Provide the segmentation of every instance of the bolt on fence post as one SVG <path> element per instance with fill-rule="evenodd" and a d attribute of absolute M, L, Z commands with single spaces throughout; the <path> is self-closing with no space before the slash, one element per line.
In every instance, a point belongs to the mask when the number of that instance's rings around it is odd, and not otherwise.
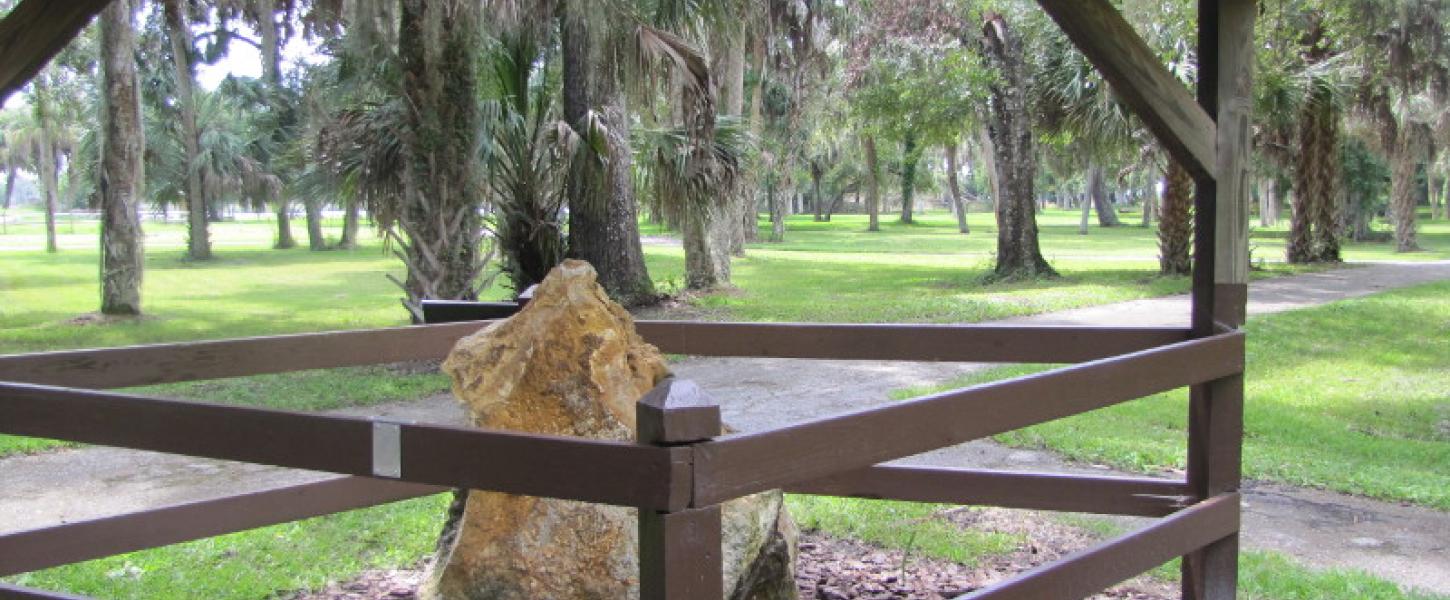
<path fill-rule="evenodd" d="M 641 600 L 721 600 L 723 596 L 721 510 L 719 504 L 708 507 L 670 511 L 658 511 L 641 508 L 638 517 Z M 720 409 L 692 381 L 671 379 L 664 380 L 636 404 L 637 439 L 640 443 L 664 446 L 683 446 L 715 437 L 721 433 Z"/>

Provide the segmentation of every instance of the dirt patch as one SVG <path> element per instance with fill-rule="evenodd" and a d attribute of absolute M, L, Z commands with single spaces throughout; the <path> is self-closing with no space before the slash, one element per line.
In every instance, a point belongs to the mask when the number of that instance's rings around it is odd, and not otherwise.
<path fill-rule="evenodd" d="M 390 374 L 402 376 L 439 373 L 442 361 L 437 359 L 424 360 L 406 361 L 386 364 L 381 366 Z"/>
<path fill-rule="evenodd" d="M 802 535 L 796 582 L 802 599 L 834 600 L 861 599 L 947 600 L 995 584 L 1023 571 L 1058 558 L 1072 551 L 1067 547 L 1077 545 L 1076 534 L 1060 540 L 1037 539 L 1009 555 L 985 559 L 975 567 L 944 560 L 925 558 L 856 541 L 807 532 Z M 1099 599 L 1165 600 L 1178 596 L 1171 585 L 1148 578 L 1138 578 L 1091 597 Z"/>
<path fill-rule="evenodd" d="M 279 600 L 410 600 L 417 597 L 416 592 L 422 581 L 424 567 L 420 564 L 412 568 L 393 570 L 374 570 L 366 571 L 354 579 L 344 582 L 334 582 L 317 591 L 284 593 L 275 597 Z"/>
<path fill-rule="evenodd" d="M 631 309 L 632 316 L 638 320 L 681 320 L 704 321 L 723 321 L 730 320 L 730 314 L 727 309 L 702 307 L 692 303 L 698 295 L 693 293 L 683 292 L 663 298 L 659 303 L 648 306 Z M 744 292 L 732 291 L 719 291 L 711 294 L 739 294 Z"/>
<path fill-rule="evenodd" d="M 152 320 L 156 317 L 145 316 L 107 315 L 99 313 L 85 313 L 63 321 L 63 324 L 74 326 L 96 326 L 120 323 L 133 323 Z"/>

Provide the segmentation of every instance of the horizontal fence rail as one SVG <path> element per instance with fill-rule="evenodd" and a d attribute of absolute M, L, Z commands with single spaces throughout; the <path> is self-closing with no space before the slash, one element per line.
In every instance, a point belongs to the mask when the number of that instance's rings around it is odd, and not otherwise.
<path fill-rule="evenodd" d="M 452 488 L 357 477 L 337 477 L 319 481 L 118 515 L 22 531 L 0 534 L 0 577 L 234 532 L 435 494 Z"/>
<path fill-rule="evenodd" d="M 460 338 L 481 329 L 477 322 L 261 337 L 0 356 L 0 380 L 81 388 L 105 389 L 220 378 L 443 358 Z"/>
<path fill-rule="evenodd" d="M 1023 600 L 1084 598 L 1169 561 L 1237 533 L 1240 514 L 1240 496 L 1236 493 L 1228 493 L 1201 502 L 1141 529 L 1048 564 L 1037 567 L 991 587 L 962 596 L 956 600 Z"/>
<path fill-rule="evenodd" d="M 731 435 L 695 446 L 695 485 L 693 506 L 702 506 L 885 462 L 1181 387 L 1193 385 L 1242 372 L 1244 358 L 1243 333 L 1235 332 L 1184 342 L 1036 374 L 923 397 L 899 403 L 824 418 L 762 432 Z"/>
<path fill-rule="evenodd" d="M 667 353 L 714 356 L 879 360 L 1072 363 L 1132 352 L 1186 340 L 1189 332 L 1181 328 L 1048 327 L 972 325 L 888 325 L 713 323 L 673 321 L 638 321 L 636 326 L 643 337 Z M 307 370 L 444 358 L 460 338 L 478 331 L 492 321 L 475 321 L 433 325 L 50 352 L 0 356 L 0 380 L 81 388 L 105 389 Z"/>
<path fill-rule="evenodd" d="M 1128 477 L 1110 477 L 897 465 L 882 465 L 786 486 L 785 491 L 792 493 L 891 500 L 1119 515 L 1162 517 L 1183 508 L 1191 499 L 1186 484 L 1182 481 Z"/>
<path fill-rule="evenodd" d="M 1048 327 L 1044 326 L 766 323 L 728 323 L 665 321 L 641 321 L 636 324 L 641 336 L 665 352 L 687 355 L 819 359 L 928 361 L 1077 363 L 1188 340 L 1187 328 Z"/>
<path fill-rule="evenodd" d="M 0 433 L 47 438 L 352 475 L 373 476 L 384 463 L 397 480 L 664 510 L 681 506 L 689 499 L 689 448 L 658 448 L 630 443 L 421 424 L 385 423 L 365 418 L 316 414 L 158 399 L 124 394 L 24 384 L 0 383 Z M 379 440 L 386 440 L 384 452 L 375 452 Z"/>

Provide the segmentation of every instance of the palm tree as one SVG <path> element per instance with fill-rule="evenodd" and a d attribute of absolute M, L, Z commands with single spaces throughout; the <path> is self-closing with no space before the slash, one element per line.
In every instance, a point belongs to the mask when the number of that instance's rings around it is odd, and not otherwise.
<path fill-rule="evenodd" d="M 740 176 L 742 161 L 750 145 L 745 125 L 734 119 L 722 119 L 707 138 L 708 148 L 700 148 L 702 135 L 687 126 L 636 129 L 634 138 L 640 167 L 659 195 L 680 214 L 686 261 L 686 286 L 694 290 L 707 290 L 729 284 L 729 237 L 721 229 L 731 222 L 730 205 L 722 200 L 731 194 Z"/>
<path fill-rule="evenodd" d="M 130 0 L 116 0 L 102 12 L 100 22 L 103 95 L 102 127 L 104 131 L 99 182 L 102 215 L 101 244 L 102 313 L 110 315 L 141 315 L 141 285 L 144 262 L 141 225 L 137 209 L 142 195 L 145 141 L 135 61 L 135 35 L 132 23 L 133 9 Z"/>
<path fill-rule="evenodd" d="M 1256 118 L 1259 152 L 1271 162 L 1266 174 L 1271 180 L 1278 180 L 1280 171 L 1290 172 L 1293 192 L 1286 258 L 1290 263 L 1333 262 L 1339 261 L 1341 157 L 1341 133 L 1345 80 L 1356 79 L 1358 74 L 1345 59 L 1322 7 L 1292 4 L 1276 12 L 1274 25 L 1261 34 L 1265 47 L 1258 64 L 1263 75 L 1256 83 Z M 1271 197 L 1266 204 L 1277 202 Z"/>
<path fill-rule="evenodd" d="M 487 192 L 481 174 L 484 112 L 479 100 L 478 70 L 483 40 L 481 7 L 476 3 L 445 0 L 403 0 L 398 4 L 396 50 L 393 45 L 391 27 L 373 11 L 357 10 L 362 26 L 349 28 L 338 76 L 348 83 L 341 106 L 325 111 L 325 123 L 313 126 L 316 157 L 339 177 L 343 194 L 366 203 L 386 241 L 407 269 L 404 280 L 386 275 L 404 291 L 402 302 L 416 323 L 422 320 L 422 299 L 472 300 L 492 281 L 482 276 L 493 254 L 486 246 L 483 212 Z"/>
<path fill-rule="evenodd" d="M 559 108 L 552 83 L 544 77 L 548 69 L 548 51 L 539 45 L 535 31 L 504 31 L 489 52 L 493 83 L 501 98 L 484 102 L 484 114 L 489 134 L 482 149 L 495 217 L 494 235 L 513 288 L 520 292 L 543 280 L 549 271 L 567 255 L 567 239 L 564 229 L 565 186 L 572 160 L 591 160 L 603 153 L 604 133 L 596 129 L 581 136 L 559 118 Z M 588 152 L 580 151 L 587 142 Z"/>
<path fill-rule="evenodd" d="M 1168 158 L 1165 186 L 1159 213 L 1159 225 L 1158 232 L 1160 251 L 1160 272 L 1165 275 L 1190 275 L 1192 268 L 1190 249 L 1193 232 L 1193 180 L 1187 169 L 1175 160 Z"/>
<path fill-rule="evenodd" d="M 209 228 L 207 213 L 209 206 L 199 171 L 199 131 L 197 121 L 197 103 L 195 97 L 195 51 L 183 0 L 163 0 L 163 6 L 166 35 L 170 45 L 171 60 L 173 67 L 177 109 L 180 122 L 179 134 L 186 161 L 184 192 L 188 213 L 187 257 L 191 260 L 209 260 L 211 256 Z"/>
<path fill-rule="evenodd" d="M 472 300 L 478 297 L 481 275 L 490 256 L 483 251 L 482 213 L 484 194 L 477 157 L 482 140 L 477 61 L 482 40 L 482 9 L 477 3 L 442 0 L 401 0 L 399 7 L 398 70 L 401 76 L 401 127 L 397 148 L 400 165 L 396 193 L 376 197 L 390 203 L 373 211 L 400 249 L 399 255 L 408 266 L 403 304 L 421 321 L 421 300 L 427 298 Z"/>
<path fill-rule="evenodd" d="M 257 207 L 264 208 L 270 204 L 277 218 L 277 233 L 273 248 L 278 249 L 292 249 L 298 245 L 291 229 L 292 196 L 301 189 L 295 184 L 297 173 L 302 167 L 296 145 L 300 137 L 297 114 L 299 110 L 298 94 L 292 89 L 262 80 L 227 77 L 218 88 L 218 93 L 228 98 L 240 126 L 236 131 L 245 139 L 247 155 L 259 168 L 278 180 L 279 186 L 275 192 L 269 188 L 262 190 Z M 327 249 L 321 227 L 322 195 L 303 195 L 306 214 L 309 248 L 314 251 Z"/>
<path fill-rule="evenodd" d="M 40 181 L 45 216 L 46 252 L 58 252 L 56 236 L 56 216 L 60 195 L 59 174 L 63 156 L 71 152 L 76 142 L 71 128 L 65 126 L 63 115 L 56 114 L 61 108 L 52 80 L 53 66 L 40 72 L 32 82 L 29 92 L 30 114 L 13 125 L 5 134 L 11 171 L 20 168 L 35 174 Z"/>
<path fill-rule="evenodd" d="M 729 226 L 735 220 L 728 216 L 729 198 L 735 195 L 743 150 L 743 129 L 718 127 L 716 85 L 706 57 L 684 39 L 652 27 L 640 26 L 637 30 L 638 49 L 642 63 L 668 75 L 667 97 L 678 119 L 650 135 L 649 154 L 652 159 L 653 178 L 662 201 L 681 214 L 686 263 L 686 285 L 691 290 L 708 290 L 730 284 Z"/>
<path fill-rule="evenodd" d="M 1350 1 L 1340 20 L 1340 29 L 1357 43 L 1348 53 L 1364 72 L 1358 94 L 1359 111 L 1371 121 L 1380 135 L 1374 140 L 1388 158 L 1391 175 L 1390 212 L 1397 252 L 1419 251 L 1416 235 L 1416 176 L 1420 163 L 1434 163 L 1433 133 L 1447 118 L 1447 78 L 1443 75 L 1450 67 L 1450 44 L 1444 43 L 1446 23 L 1450 18 L 1450 6 L 1439 0 Z"/>
<path fill-rule="evenodd" d="M 559 23 L 562 55 L 562 99 L 564 120 L 576 131 L 589 130 L 595 122 L 606 134 L 602 161 L 575 161 L 566 190 L 569 209 L 569 255 L 589 262 L 598 271 L 599 282 L 615 300 L 628 306 L 653 302 L 656 295 L 643 258 L 637 223 L 637 207 L 631 169 L 632 157 L 629 145 L 629 121 L 624 86 L 630 79 L 637 55 L 630 51 L 637 19 L 628 3 L 612 3 L 601 0 L 561 0 Z"/>
<path fill-rule="evenodd" d="M 22 169 L 27 161 L 27 149 L 14 133 L 21 129 L 26 119 L 19 111 L 13 110 L 0 110 L 0 167 L 5 170 L 4 192 L 0 197 L 0 233 L 4 232 L 8 226 L 8 213 L 16 184 L 17 172 Z"/>

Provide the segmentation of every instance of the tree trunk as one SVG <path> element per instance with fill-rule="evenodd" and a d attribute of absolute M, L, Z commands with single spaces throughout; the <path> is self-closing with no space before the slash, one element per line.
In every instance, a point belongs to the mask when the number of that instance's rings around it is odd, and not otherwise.
<path fill-rule="evenodd" d="M 767 184 L 767 194 L 772 227 L 772 231 L 769 241 L 774 242 L 783 242 L 784 234 L 784 214 L 786 210 L 786 200 L 782 191 L 778 189 L 778 184 L 773 181 Z"/>
<path fill-rule="evenodd" d="M 1089 199 L 1093 196 L 1091 190 L 1094 184 L 1092 177 L 1092 170 L 1090 170 L 1086 183 L 1087 188 L 1084 193 L 1084 198 L 1079 207 L 1081 212 L 1078 235 L 1088 235 L 1089 231 L 1089 220 L 1091 209 L 1094 203 Z"/>
<path fill-rule="evenodd" d="M 8 215 L 8 210 L 10 206 L 16 177 L 16 169 L 13 163 L 7 161 L 6 168 L 5 188 L 3 198 L 0 198 L 0 234 L 6 234 L 8 227 L 7 221 Z"/>
<path fill-rule="evenodd" d="M 141 288 L 144 263 L 143 236 L 138 211 L 144 178 L 144 132 L 135 61 L 135 35 L 132 23 L 132 8 L 130 0 L 115 0 L 103 11 L 100 19 L 102 88 L 102 140 L 99 187 L 101 214 L 101 274 L 102 286 L 101 313 L 111 315 L 141 315 Z"/>
<path fill-rule="evenodd" d="M 1275 195 L 1275 180 L 1273 176 L 1266 176 L 1259 179 L 1259 214 L 1261 227 L 1272 227 L 1276 225 L 1277 217 L 1275 204 L 1277 199 Z"/>
<path fill-rule="evenodd" d="M 721 246 L 719 236 L 711 228 L 728 220 L 721 215 L 710 215 L 711 211 L 716 209 L 698 201 L 685 202 L 682 218 L 682 236 L 686 262 L 685 270 L 687 288 L 693 290 L 708 291 L 729 283 L 729 260 L 728 249 Z"/>
<path fill-rule="evenodd" d="M 1118 208 L 1112 201 L 1112 197 L 1108 193 L 1108 178 L 1102 171 L 1102 165 L 1093 165 L 1098 171 L 1098 177 L 1096 177 L 1096 186 L 1092 188 L 1092 207 L 1098 214 L 1098 228 L 1115 228 L 1122 225 L 1122 220 L 1118 218 Z"/>
<path fill-rule="evenodd" d="M 41 177 L 44 199 L 44 209 L 46 236 L 46 251 L 50 253 L 58 252 L 56 224 L 57 203 L 58 195 L 58 163 L 54 144 L 50 140 L 50 134 L 43 134 L 40 162 Z"/>
<path fill-rule="evenodd" d="M 181 121 L 181 135 L 187 169 L 185 193 L 188 213 L 187 257 L 191 260 L 209 260 L 211 256 L 207 212 L 208 206 L 199 171 L 195 167 L 199 160 L 199 134 L 194 96 L 194 59 L 190 32 L 185 22 L 182 0 L 164 0 L 164 9 L 167 32 L 173 55 L 178 110 Z"/>
<path fill-rule="evenodd" d="M 1434 171 L 1427 167 L 1425 170 L 1425 190 L 1428 194 L 1428 201 L 1430 201 L 1430 220 L 1434 220 L 1440 218 L 1440 177 L 1434 174 Z"/>
<path fill-rule="evenodd" d="M 290 203 L 279 199 L 273 202 L 275 216 L 278 230 L 276 240 L 273 247 L 275 249 L 288 249 L 295 248 L 297 244 L 290 227 Z"/>
<path fill-rule="evenodd" d="M 825 210 L 824 203 L 821 196 L 821 180 L 823 173 L 820 165 L 818 161 L 813 159 L 809 162 L 809 167 L 812 183 L 811 201 L 813 213 L 813 220 L 817 222 L 821 222 L 825 220 Z"/>
<path fill-rule="evenodd" d="M 477 282 L 488 258 L 481 254 L 482 225 L 479 213 L 483 201 L 475 151 L 480 143 L 481 117 L 477 102 L 477 59 L 481 37 L 480 8 L 476 3 L 435 0 L 404 0 L 400 3 L 399 62 L 408 109 L 405 114 L 406 133 L 401 151 L 404 182 L 397 224 L 403 235 L 392 234 L 398 243 L 397 253 L 407 266 L 403 303 L 416 320 L 421 320 L 421 299 L 473 300 L 477 298 Z"/>
<path fill-rule="evenodd" d="M 833 214 L 838 210 L 840 205 L 844 198 L 845 192 L 838 192 L 832 200 L 831 202 L 827 203 L 827 207 L 825 211 L 824 218 L 824 222 L 830 222 Z"/>
<path fill-rule="evenodd" d="M 320 198 L 310 197 L 303 200 L 309 245 L 309 251 L 323 251 L 328 250 L 323 228 L 323 203 Z"/>
<path fill-rule="evenodd" d="M 257 10 L 256 19 L 261 39 L 262 79 L 272 94 L 269 101 L 272 110 L 283 113 L 282 123 L 290 122 L 290 108 L 279 105 L 281 85 L 281 55 L 283 43 L 276 20 L 276 0 L 257 0 Z M 291 199 L 279 193 L 273 200 L 277 216 L 278 233 L 275 249 L 293 249 L 297 244 L 290 227 L 290 217 Z M 316 199 L 305 199 L 304 204 L 310 251 L 326 250 L 320 223 L 320 207 L 315 206 Z M 273 140 L 280 145 L 286 143 L 285 126 L 271 132 Z"/>
<path fill-rule="evenodd" d="M 344 202 L 344 220 L 343 227 L 337 248 L 348 250 L 355 249 L 357 245 L 357 238 L 359 227 L 359 218 L 360 204 L 356 198 L 350 197 Z"/>
<path fill-rule="evenodd" d="M 1440 212 L 1431 214 L 1432 219 L 1450 219 L 1450 202 L 1450 177 L 1440 177 Z"/>
<path fill-rule="evenodd" d="M 907 224 L 914 224 L 913 213 L 915 176 L 920 156 L 915 132 L 909 131 L 904 135 L 903 144 L 902 173 L 901 184 L 901 222 Z"/>
<path fill-rule="evenodd" d="M 1421 250 L 1416 241 L 1415 186 L 1415 173 L 1417 164 L 1412 137 L 1411 128 L 1408 124 L 1400 124 L 1394 146 L 1388 154 L 1391 173 L 1391 194 L 1390 211 L 1393 222 L 1397 252 L 1411 252 Z"/>
<path fill-rule="evenodd" d="M 48 75 L 42 71 L 33 81 L 35 90 L 33 111 L 40 130 L 40 136 L 37 160 L 42 189 L 46 238 L 46 251 L 52 253 L 58 252 L 55 223 L 58 199 L 58 164 L 53 121 L 51 92 Z"/>
<path fill-rule="evenodd" d="M 1167 275 L 1190 275 L 1192 267 L 1190 252 L 1193 231 L 1192 198 L 1194 185 L 1191 175 L 1175 160 L 1170 158 L 1159 214 L 1158 234 L 1160 257 L 1160 273 Z"/>
<path fill-rule="evenodd" d="M 763 100 L 765 80 L 765 68 L 766 48 L 764 36 L 756 34 L 751 47 L 753 70 L 758 81 L 752 95 L 751 104 L 750 127 L 753 139 L 759 139 L 763 125 Z M 761 187 L 756 183 L 758 179 L 752 177 L 748 180 L 750 193 L 743 204 L 741 218 L 744 234 L 741 247 L 732 249 L 732 254 L 739 256 L 744 255 L 744 242 L 752 242 L 758 240 L 758 209 L 758 194 Z M 759 173 L 759 167 L 752 172 Z M 756 164 L 760 164 L 758 157 Z"/>
<path fill-rule="evenodd" d="M 1297 189 L 1292 192 L 1290 199 L 1291 216 L 1286 251 L 1286 258 L 1288 262 L 1298 264 L 1312 262 L 1313 258 L 1311 226 L 1311 209 L 1308 204 L 1307 195 Z"/>
<path fill-rule="evenodd" d="M 738 118 L 743 117 L 744 105 L 745 55 L 745 33 L 742 21 L 732 21 L 714 29 L 716 39 L 712 45 L 715 52 L 716 64 L 713 72 L 719 73 L 719 114 Z M 726 204 L 723 211 L 713 219 L 718 220 L 722 244 L 729 255 L 743 256 L 746 233 L 746 225 L 743 216 L 750 198 L 751 186 L 739 185 L 725 198 Z"/>
<path fill-rule="evenodd" d="M 615 300 L 627 306 L 651 303 L 657 298 L 645 264 L 639 235 L 628 138 L 628 115 L 623 94 L 614 78 L 603 48 L 593 47 L 599 37 L 587 31 L 588 14 L 574 14 L 578 7 L 576 1 L 565 4 L 567 14 L 562 18 L 563 98 L 565 119 L 579 130 L 585 130 L 585 121 L 591 109 L 598 111 L 608 132 L 606 162 L 582 160 L 571 171 L 568 190 L 569 210 L 569 254 L 592 264 L 599 276 L 599 282 Z"/>
<path fill-rule="evenodd" d="M 966 204 L 964 203 L 960 189 L 958 171 L 958 151 L 957 144 L 955 141 L 945 146 L 948 174 L 947 172 L 948 185 L 952 204 L 957 220 L 960 234 L 969 234 L 970 230 L 967 220 Z"/>
<path fill-rule="evenodd" d="M 1146 228 L 1151 227 L 1157 213 L 1157 191 L 1156 187 L 1152 182 L 1156 172 L 1150 171 L 1145 174 L 1147 181 L 1147 190 L 1142 197 L 1142 216 L 1141 227 Z"/>
<path fill-rule="evenodd" d="M 1337 212 L 1339 196 L 1337 188 L 1340 176 L 1339 117 L 1329 90 L 1316 88 L 1300 115 L 1300 137 L 1294 178 L 1295 214 L 1292 220 L 1288 260 L 1293 263 L 1312 262 L 1339 262 L 1338 217 Z"/>
<path fill-rule="evenodd" d="M 1098 222 L 1100 227 L 1116 227 L 1121 226 L 1121 221 L 1117 213 L 1115 205 L 1112 201 L 1106 186 L 1106 177 L 1102 166 L 1094 163 L 1090 167 L 1090 180 L 1094 183 L 1089 188 L 1093 208 L 1097 213 Z M 1095 177 L 1091 174 L 1095 171 Z"/>
<path fill-rule="evenodd" d="M 868 215 L 868 231 L 879 231 L 880 194 L 879 183 L 880 168 L 874 138 L 870 135 L 865 135 L 862 139 L 865 155 L 867 172 L 866 177 L 867 192 L 866 207 Z"/>
<path fill-rule="evenodd" d="M 991 196 L 993 212 L 1000 229 L 1001 223 L 1001 190 L 1000 177 L 997 166 L 996 157 L 996 149 L 987 126 L 977 128 L 977 150 L 979 161 L 982 165 L 988 180 L 989 189 Z"/>
<path fill-rule="evenodd" d="M 999 75 L 989 87 L 990 106 L 989 133 L 996 152 L 996 165 L 1002 193 L 998 201 L 999 225 L 996 262 L 993 278 L 1003 280 L 1048 276 L 1055 277 L 1056 273 L 1041 255 L 1036 220 L 1036 199 L 1034 191 L 1036 164 L 1027 98 L 1026 69 L 1021 41 L 1002 16 L 993 14 L 986 19 L 983 45 L 990 65 Z"/>

